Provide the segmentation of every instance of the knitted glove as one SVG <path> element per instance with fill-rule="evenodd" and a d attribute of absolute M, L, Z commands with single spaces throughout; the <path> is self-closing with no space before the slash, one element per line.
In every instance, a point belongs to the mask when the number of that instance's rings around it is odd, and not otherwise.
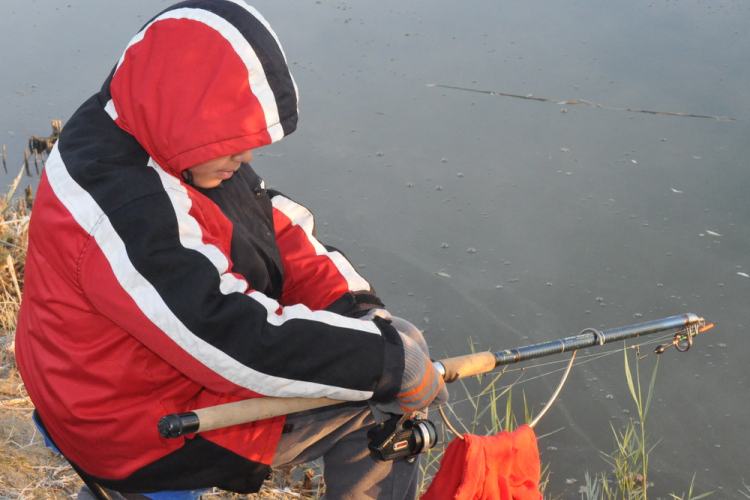
<path fill-rule="evenodd" d="M 389 403 L 376 405 L 378 409 L 385 412 L 396 414 L 410 414 L 426 407 L 439 395 L 444 398 L 440 401 L 435 401 L 435 405 L 442 404 L 447 396 L 444 386 L 444 381 L 437 370 L 416 341 L 406 335 L 400 334 L 404 349 L 405 365 L 403 376 L 399 392 L 394 400 Z"/>
<path fill-rule="evenodd" d="M 428 345 L 421 331 L 412 323 L 402 318 L 395 316 L 391 316 L 392 325 L 396 328 L 398 332 L 407 336 L 416 342 L 427 357 L 431 359 Z M 449 394 L 446 386 L 443 384 L 437 395 L 429 405 L 431 407 L 438 407 L 448 401 Z"/>

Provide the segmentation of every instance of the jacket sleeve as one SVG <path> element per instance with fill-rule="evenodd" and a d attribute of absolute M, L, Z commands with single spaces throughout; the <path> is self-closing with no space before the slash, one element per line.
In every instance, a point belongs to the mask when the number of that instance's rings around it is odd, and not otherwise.
<path fill-rule="evenodd" d="M 304 304 L 314 310 L 326 309 L 355 317 L 359 312 L 376 307 L 384 307 L 369 283 L 359 274 L 351 263 L 339 250 L 323 244 L 316 238 L 314 216 L 308 209 L 278 192 L 269 191 L 273 205 L 273 214 L 276 237 L 284 268 L 284 286 L 280 301 L 284 304 Z"/>
<path fill-rule="evenodd" d="M 387 401 L 395 396 L 403 369 L 403 349 L 397 332 L 387 323 L 356 320 L 326 311 L 314 311 L 299 300 L 286 307 L 259 292 L 250 289 L 242 277 L 231 272 L 226 243 L 227 228 L 221 228 L 222 216 L 211 217 L 212 203 L 199 204 L 194 194 L 169 174 L 156 170 L 164 190 L 129 202 L 126 206 L 108 212 L 99 205 L 107 200 L 96 200 L 83 191 L 65 197 L 76 200 L 78 213 L 90 220 L 91 240 L 83 254 L 79 269 L 81 285 L 88 300 L 97 310 L 185 375 L 214 391 L 246 397 L 258 394 L 283 397 L 329 397 L 337 399 Z M 352 288 L 362 288 L 368 285 L 360 278 L 353 281 Z M 348 289 L 346 284 L 340 284 L 331 295 Z"/>

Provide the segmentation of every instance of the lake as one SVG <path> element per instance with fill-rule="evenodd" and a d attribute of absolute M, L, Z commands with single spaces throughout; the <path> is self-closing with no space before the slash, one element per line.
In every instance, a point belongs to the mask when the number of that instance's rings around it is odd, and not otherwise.
<path fill-rule="evenodd" d="M 652 446 L 649 474 L 651 498 L 686 494 L 695 475 L 694 495 L 715 490 L 713 498 L 746 498 L 750 476 L 747 430 L 750 341 L 744 338 L 750 325 L 750 231 L 748 119 L 750 115 L 750 4 L 739 1 L 660 0 L 619 2 L 577 1 L 318 1 L 275 2 L 264 0 L 253 3 L 279 34 L 300 91 L 299 130 L 280 143 L 257 151 L 253 167 L 272 185 L 315 211 L 320 239 L 343 250 L 373 284 L 391 311 L 422 327 L 437 359 L 478 350 L 499 350 L 573 335 L 588 327 L 605 329 L 692 312 L 717 325 L 697 338 L 689 353 L 668 349 L 660 358 L 653 402 L 645 424 Z M 0 143 L 6 145 L 7 186 L 20 170 L 29 134 L 49 135 L 51 119 L 66 121 L 82 101 L 97 91 L 139 26 L 172 2 L 145 0 L 122 2 L 28 0 L 21 2 L 0 2 Z M 586 474 L 610 470 L 601 454 L 614 452 L 613 429 L 622 429 L 637 412 L 626 383 L 622 352 L 607 346 L 583 352 L 558 400 L 536 427 L 542 459 L 551 472 L 548 494 L 577 499 Z M 499 385 L 524 377 L 513 391 L 515 406 L 526 402 L 538 412 L 557 385 L 564 356 L 554 364 L 504 374 Z M 458 383 L 451 385 L 451 402 L 467 426 L 474 417 L 464 389 Z M 637 363 L 646 390 L 657 356 L 652 354 Z M 643 339 L 642 356 L 654 349 L 655 339 Z M 460 87 L 510 96 L 432 86 Z M 24 185 L 38 182 L 35 175 L 24 178 Z M 613 351 L 603 358 L 586 355 Z"/>

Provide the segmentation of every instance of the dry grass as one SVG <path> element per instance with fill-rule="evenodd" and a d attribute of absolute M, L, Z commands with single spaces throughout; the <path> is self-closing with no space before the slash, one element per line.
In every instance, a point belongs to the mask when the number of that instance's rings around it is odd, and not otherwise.
<path fill-rule="evenodd" d="M 0 398 L 0 498 L 17 499 L 34 499 L 67 498 L 78 490 L 78 477 L 63 459 L 46 448 L 41 437 L 31 422 L 32 406 L 16 368 L 14 356 L 14 337 L 22 293 L 29 215 L 29 204 L 25 198 L 14 198 L 22 173 L 15 180 L 7 194 L 0 198 Z"/>
<path fill-rule="evenodd" d="M 0 498 L 32 500 L 40 499 L 69 498 L 79 490 L 79 478 L 64 459 L 44 446 L 43 440 L 31 422 L 31 404 L 24 394 L 22 383 L 15 369 L 5 370 L 5 374 L 0 381 Z"/>

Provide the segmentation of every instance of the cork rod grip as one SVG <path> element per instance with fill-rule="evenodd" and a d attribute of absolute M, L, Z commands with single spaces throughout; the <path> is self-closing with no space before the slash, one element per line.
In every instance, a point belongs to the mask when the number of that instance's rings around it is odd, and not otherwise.
<path fill-rule="evenodd" d="M 344 402 L 327 398 L 262 398 L 235 402 L 215 407 L 211 407 L 195 410 L 194 412 L 199 418 L 200 422 L 199 433 L 220 428 L 274 417 L 336 404 Z"/>
<path fill-rule="evenodd" d="M 445 359 L 437 362 L 444 367 L 444 381 L 451 382 L 457 379 L 488 372 L 492 370 L 496 367 L 496 360 L 494 355 L 490 352 L 483 352 Z"/>

